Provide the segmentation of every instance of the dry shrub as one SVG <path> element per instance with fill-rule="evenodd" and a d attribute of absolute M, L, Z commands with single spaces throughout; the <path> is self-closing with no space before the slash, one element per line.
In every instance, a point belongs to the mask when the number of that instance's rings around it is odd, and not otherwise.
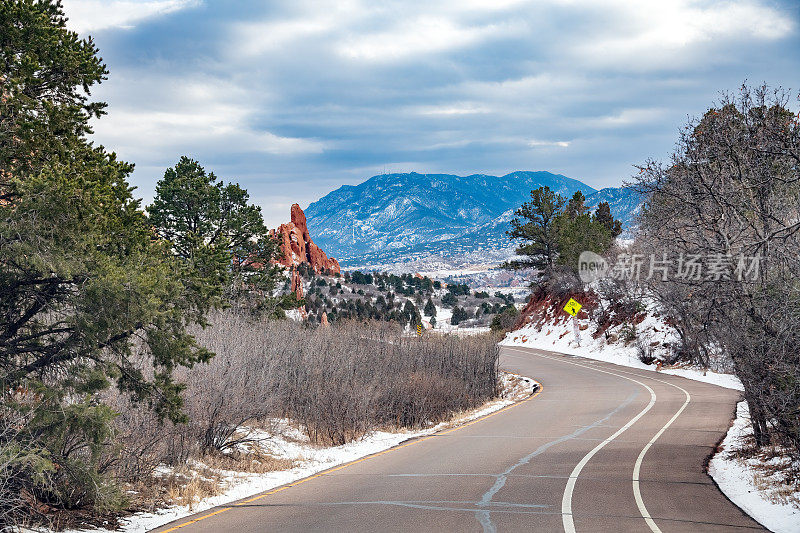
<path fill-rule="evenodd" d="M 113 471 L 119 481 L 134 483 L 139 480 L 149 478 L 153 473 L 158 465 L 168 460 L 172 446 L 170 442 L 176 427 L 170 422 L 159 420 L 155 413 L 144 405 L 134 403 L 126 395 L 121 395 L 113 389 L 103 394 L 103 401 L 118 413 L 114 421 L 115 432 L 114 445 L 104 456 L 103 469 Z"/>
<path fill-rule="evenodd" d="M 217 354 L 211 362 L 186 372 L 186 409 L 190 419 L 189 425 L 201 451 L 225 449 L 247 441 L 246 435 L 237 437 L 237 429 L 250 420 L 285 416 L 300 426 L 313 443 L 337 446 L 356 439 L 381 426 L 418 427 L 443 420 L 453 413 L 476 406 L 497 395 L 497 340 L 490 336 L 459 337 L 432 335 L 421 338 L 406 336 L 395 324 L 379 322 L 343 322 L 328 328 L 312 328 L 290 321 L 254 321 L 248 317 L 226 312 L 212 316 L 212 326 L 196 332 L 199 341 Z"/>
<path fill-rule="evenodd" d="M 107 400 L 120 414 L 117 419 L 116 454 L 109 454 L 108 467 L 137 491 L 156 493 L 161 500 L 189 503 L 196 497 L 212 493 L 219 480 L 209 473 L 197 477 L 188 466 L 202 464 L 211 471 L 263 472 L 292 467 L 292 461 L 265 454 L 259 442 L 277 430 L 269 425 L 271 420 L 287 419 L 301 429 L 315 445 L 342 445 L 384 427 L 415 428 L 437 423 L 497 396 L 498 347 L 492 335 L 466 337 L 427 335 L 421 338 L 408 336 L 394 324 L 382 322 L 340 322 L 332 326 L 313 328 L 291 321 L 260 320 L 227 311 L 212 315 L 210 327 L 193 331 L 200 343 L 217 354 L 210 362 L 177 373 L 186 386 L 183 396 L 186 424 L 162 424 L 151 411 L 110 392 Z M 155 474 L 159 464 L 172 465 L 177 474 L 164 478 Z M 156 482 L 160 487 L 143 487 Z"/>
<path fill-rule="evenodd" d="M 443 378 L 423 373 L 415 372 L 410 375 L 407 380 L 388 385 L 383 396 L 378 403 L 381 407 L 378 417 L 385 423 L 398 427 L 416 428 L 439 422 L 453 413 L 467 410 L 471 405 L 469 398 L 463 390 L 463 383 L 454 378 L 448 377 Z"/>

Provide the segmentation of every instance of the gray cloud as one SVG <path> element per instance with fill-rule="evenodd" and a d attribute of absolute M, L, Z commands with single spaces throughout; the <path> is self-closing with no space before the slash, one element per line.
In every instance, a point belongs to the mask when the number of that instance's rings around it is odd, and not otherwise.
<path fill-rule="evenodd" d="M 93 2 L 73 0 L 66 6 L 76 28 L 91 30 L 112 73 L 96 94 L 110 103 L 109 114 L 96 124 L 96 139 L 138 165 L 133 179 L 147 201 L 162 170 L 184 154 L 197 158 L 223 178 L 241 182 L 264 208 L 267 221 L 273 225 L 288 217 L 287 206 L 295 201 L 306 204 L 344 183 L 355 183 L 382 171 L 506 172 L 519 169 L 545 169 L 575 177 L 597 187 L 619 184 L 643 158 L 667 156 L 686 114 L 701 114 L 723 90 L 732 90 L 745 80 L 799 88 L 798 8 L 793 4 L 751 0 L 733 2 L 691 1 L 640 2 L 636 0 L 466 1 L 382 2 L 297 0 L 281 2 L 144 2 L 151 9 L 117 10 L 113 25 L 79 19 Z"/>

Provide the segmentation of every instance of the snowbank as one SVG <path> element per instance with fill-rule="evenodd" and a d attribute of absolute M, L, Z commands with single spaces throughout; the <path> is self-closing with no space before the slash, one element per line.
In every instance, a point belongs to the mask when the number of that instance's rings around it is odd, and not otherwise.
<path fill-rule="evenodd" d="M 748 438 L 752 433 L 748 408 L 746 402 L 740 402 L 737 406 L 737 416 L 721 445 L 720 449 L 711 460 L 709 464 L 709 473 L 725 495 L 738 506 L 767 528 L 777 533 L 800 533 L 800 491 L 788 496 L 781 496 L 775 493 L 775 488 L 780 483 L 764 473 L 758 466 L 763 465 L 758 458 L 744 459 L 736 457 L 735 453 L 746 446 Z"/>
<path fill-rule="evenodd" d="M 265 435 L 264 449 L 276 457 L 294 459 L 298 465 L 292 469 L 259 474 L 226 472 L 227 489 L 220 495 L 203 499 L 192 506 L 175 506 L 162 509 L 154 513 L 139 513 L 121 520 L 121 527 L 115 531 L 129 533 L 148 531 L 175 520 L 266 491 L 348 462 L 391 448 L 409 439 L 435 433 L 448 427 L 468 422 L 489 414 L 529 396 L 534 392 L 539 384 L 529 378 L 504 372 L 502 384 L 503 396 L 454 419 L 423 430 L 390 432 L 378 431 L 359 441 L 332 447 L 321 447 L 311 444 L 303 433 L 281 421 L 283 431 L 278 435 Z M 95 532 L 104 532 L 108 530 L 98 528 Z"/>
<path fill-rule="evenodd" d="M 592 325 L 588 319 L 577 320 L 580 342 L 576 338 L 573 319 L 569 317 L 567 321 L 554 319 L 548 322 L 530 324 L 507 334 L 501 345 L 512 346 L 522 346 L 554 351 L 599 360 L 630 367 L 655 371 L 657 367 L 642 362 L 639 358 L 636 345 L 633 341 L 627 343 L 621 338 L 622 334 L 619 327 L 614 330 L 609 329 L 609 340 L 603 334 L 594 340 L 590 334 Z M 718 373 L 690 367 L 672 368 L 664 367 L 661 372 L 737 390 L 743 390 L 742 384 L 737 377 L 731 374 Z M 676 341 L 675 335 L 671 328 L 652 315 L 648 316 L 636 326 L 636 336 L 648 346 L 662 346 L 667 343 Z"/>

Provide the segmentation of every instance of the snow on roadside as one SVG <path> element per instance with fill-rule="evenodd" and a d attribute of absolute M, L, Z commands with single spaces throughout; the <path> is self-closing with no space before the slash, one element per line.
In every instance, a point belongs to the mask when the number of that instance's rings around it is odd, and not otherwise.
<path fill-rule="evenodd" d="M 572 319 L 565 321 L 548 323 L 542 326 L 532 324 L 508 333 L 500 344 L 507 346 L 524 346 L 574 355 L 640 369 L 656 371 L 655 365 L 647 365 L 638 358 L 636 343 L 608 342 L 603 334 L 595 340 L 590 334 L 592 326 L 588 319 L 577 320 L 579 326 L 587 329 L 579 330 L 580 342 L 576 341 Z M 661 373 L 675 375 L 736 390 L 743 390 L 743 386 L 735 375 L 709 371 L 704 372 L 699 368 L 662 368 Z M 661 345 L 671 340 L 673 335 L 672 330 L 657 318 L 648 315 L 643 322 L 637 325 L 637 334 L 648 343 Z"/>
<path fill-rule="evenodd" d="M 746 459 L 736 457 L 735 453 L 745 447 L 752 432 L 747 404 L 743 401 L 737 405 L 737 416 L 722 443 L 719 450 L 709 462 L 708 472 L 725 495 L 748 514 L 767 528 L 777 533 L 800 533 L 800 490 L 787 499 L 774 494 L 770 495 L 770 487 L 775 487 L 776 481 L 765 475 L 758 467 L 760 460 L 756 458 Z"/>
<path fill-rule="evenodd" d="M 165 508 L 153 513 L 139 513 L 120 520 L 121 526 L 116 532 L 132 533 L 145 532 L 178 519 L 263 492 L 331 468 L 393 447 L 409 439 L 432 434 L 451 426 L 456 426 L 484 416 L 530 396 L 539 385 L 529 378 L 508 373 L 502 373 L 501 397 L 453 419 L 423 430 L 376 431 L 363 439 L 340 446 L 320 447 L 309 443 L 307 437 L 295 428 L 283 423 L 282 435 L 264 435 L 268 440 L 265 444 L 266 450 L 276 457 L 294 459 L 298 465 L 291 469 L 258 474 L 227 472 L 225 478 L 228 488 L 222 494 L 204 499 L 192 506 L 174 506 Z M 110 530 L 98 529 L 92 531 L 103 532 Z"/>

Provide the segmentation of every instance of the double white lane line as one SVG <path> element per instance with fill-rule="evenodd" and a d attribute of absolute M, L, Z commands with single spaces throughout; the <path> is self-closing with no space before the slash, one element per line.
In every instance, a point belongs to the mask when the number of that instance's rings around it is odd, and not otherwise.
<path fill-rule="evenodd" d="M 639 476 L 642 463 L 645 455 L 650 448 L 655 442 L 678 417 L 685 409 L 691 401 L 691 395 L 684 389 L 666 381 L 654 378 L 650 378 L 660 382 L 665 383 L 682 391 L 685 396 L 685 400 L 683 404 L 667 423 L 657 432 L 641 451 L 635 463 L 633 474 L 633 486 L 634 498 L 641 514 L 653 533 L 661 533 L 661 531 L 652 518 L 646 508 L 641 494 L 639 482 Z"/>
<path fill-rule="evenodd" d="M 596 453 L 623 433 L 635 423 L 651 409 L 656 402 L 657 397 L 653 389 L 647 385 L 635 379 L 617 373 L 599 369 L 595 367 L 574 362 L 533 352 L 537 356 L 558 361 L 569 364 L 616 376 L 633 382 L 645 388 L 650 394 L 650 401 L 647 406 L 612 435 L 600 443 L 583 457 L 570 474 L 562 499 L 562 523 L 566 533 L 576 533 L 572 511 L 572 497 L 576 482 L 583 468 Z M 666 381 L 648 376 L 646 379 L 650 379 L 664 383 L 680 390 L 685 394 L 685 401 L 681 407 L 644 447 L 637 458 L 633 469 L 632 480 L 634 498 L 641 515 L 653 533 L 661 533 L 660 529 L 650 515 L 642 499 L 639 481 L 641 466 L 645 455 L 655 442 L 678 417 L 685 409 L 692 399 L 685 389 Z M 642 377 L 629 372 L 618 371 L 623 373 Z"/>

